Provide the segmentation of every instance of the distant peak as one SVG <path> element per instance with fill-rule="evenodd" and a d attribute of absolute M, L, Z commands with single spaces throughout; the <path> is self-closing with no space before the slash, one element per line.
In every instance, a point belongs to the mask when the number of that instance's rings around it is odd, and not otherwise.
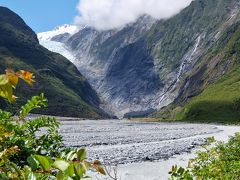
<path fill-rule="evenodd" d="M 75 25 L 65 24 L 64 25 L 58 26 L 54 28 L 54 31 L 68 30 L 71 30 L 69 31 L 73 30 L 78 29 L 78 26 Z"/>
<path fill-rule="evenodd" d="M 76 33 L 81 29 L 83 28 L 80 27 L 75 25 L 65 24 L 64 25 L 58 26 L 51 31 L 44 32 L 38 33 L 38 36 L 39 40 L 50 40 L 55 36 L 67 33 L 71 35 L 75 34 Z"/>

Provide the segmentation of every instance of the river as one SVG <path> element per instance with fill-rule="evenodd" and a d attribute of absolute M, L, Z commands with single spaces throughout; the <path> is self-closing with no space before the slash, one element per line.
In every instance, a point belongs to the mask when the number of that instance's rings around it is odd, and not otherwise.
<path fill-rule="evenodd" d="M 214 136 L 218 140 L 227 141 L 228 136 L 240 131 L 240 127 L 236 126 L 228 126 L 204 124 L 174 123 L 166 123 L 150 122 L 146 123 L 142 122 L 136 122 L 125 120 L 86 120 L 82 121 L 70 120 L 62 120 L 61 125 L 60 132 L 63 137 L 66 146 L 75 147 L 85 147 L 87 148 L 89 160 L 98 159 L 105 164 L 110 164 L 111 166 L 118 165 L 117 169 L 118 179 L 125 180 L 156 180 L 167 179 L 169 171 L 172 165 L 177 164 L 184 166 L 186 166 L 188 159 L 194 157 L 194 152 L 199 149 L 199 147 L 205 143 L 207 137 Z M 95 177 L 95 174 L 90 174 L 97 179 L 110 179 L 102 176 Z"/>

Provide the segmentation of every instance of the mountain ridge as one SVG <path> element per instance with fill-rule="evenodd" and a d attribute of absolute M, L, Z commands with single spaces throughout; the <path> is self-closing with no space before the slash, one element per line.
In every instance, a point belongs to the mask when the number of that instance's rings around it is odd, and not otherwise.
<path fill-rule="evenodd" d="M 95 92 L 90 85 L 73 64 L 61 55 L 49 51 L 40 45 L 37 36 L 16 13 L 13 12 L 9 9 L 4 7 L 0 7 L 0 62 L 1 60 L 0 69 L 3 73 L 6 68 L 12 68 L 16 70 L 25 69 L 34 73 L 36 77 L 36 84 L 32 87 L 28 87 L 23 84 L 18 87 L 17 92 L 18 99 L 16 106 L 13 110 L 14 111 L 22 104 L 27 101 L 30 97 L 39 93 L 44 92 L 49 100 L 49 108 L 36 112 L 45 114 L 67 116 L 71 116 L 87 118 L 95 118 L 108 117 L 108 115 L 99 108 L 100 100 Z M 5 102 L 1 101 L 1 108 L 10 108 Z"/>
<path fill-rule="evenodd" d="M 75 34 L 68 39 L 63 41 L 65 45 L 73 54 L 77 58 L 73 61 L 80 71 L 85 75 L 92 85 L 97 91 L 100 96 L 105 103 L 102 105 L 103 109 L 110 113 L 117 113 L 118 117 L 123 117 L 124 114 L 128 112 L 128 109 L 125 113 L 124 107 L 127 103 L 124 102 L 125 98 L 119 101 L 117 95 L 114 101 L 108 98 L 110 93 L 109 89 L 119 87 L 108 87 L 107 81 L 104 83 L 107 70 L 111 64 L 111 60 L 106 59 L 102 61 L 103 60 L 98 60 L 83 52 L 88 52 L 99 53 L 95 49 L 103 47 L 108 49 L 106 51 L 105 49 L 99 50 L 103 53 L 99 54 L 94 54 L 103 58 L 108 56 L 104 53 L 109 53 L 109 57 L 110 56 L 113 56 L 114 52 L 111 48 L 111 46 L 102 46 L 101 42 L 102 43 L 108 44 L 108 41 L 113 42 L 111 38 L 115 36 L 120 39 L 114 43 L 118 46 L 122 46 L 120 43 L 125 40 L 125 32 L 131 32 L 131 34 L 127 36 L 127 44 L 132 43 L 138 39 L 140 34 L 150 28 L 151 24 L 156 21 L 148 16 L 143 16 L 140 20 L 132 25 L 137 26 L 133 28 L 131 25 L 129 25 L 122 29 L 102 32 L 99 32 L 90 27 L 86 27 Z M 79 46 L 81 50 L 77 49 L 78 50 L 74 52 L 72 51 Z M 114 104 L 120 104 L 124 108 L 120 108 Z M 122 88 L 120 88 L 118 92 L 121 94 Z M 79 61 L 80 58 L 83 61 Z M 132 109 L 136 109 L 133 106 Z M 44 43 L 45 45 L 48 43 Z"/>

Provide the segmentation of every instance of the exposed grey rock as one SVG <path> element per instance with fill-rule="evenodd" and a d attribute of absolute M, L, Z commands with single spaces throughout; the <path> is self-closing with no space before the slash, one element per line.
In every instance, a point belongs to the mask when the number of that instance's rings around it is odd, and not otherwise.
<path fill-rule="evenodd" d="M 51 41 L 62 42 L 64 42 L 72 35 L 68 33 L 63 33 L 65 34 L 60 34 L 55 36 L 51 38 Z"/>
<path fill-rule="evenodd" d="M 61 121 L 60 133 L 63 137 L 66 146 L 77 147 L 87 147 L 89 160 L 100 159 L 102 162 L 114 164 L 122 164 L 135 162 L 152 161 L 157 161 L 161 159 L 167 159 L 177 154 L 181 154 L 185 152 L 191 152 L 192 148 L 198 147 L 206 143 L 205 137 L 211 136 L 207 134 L 222 132 L 213 125 L 170 123 L 147 123 L 133 122 L 125 120 L 109 120 L 97 121 L 85 120 L 83 121 Z"/>
<path fill-rule="evenodd" d="M 233 26 L 239 22 L 239 12 L 240 8 L 237 0 L 218 1 L 214 0 L 197 0 L 192 2 L 190 6 L 185 9 L 177 15 L 167 20 L 156 20 L 146 16 L 139 18 L 137 22 L 128 25 L 121 29 L 102 31 L 101 32 L 89 27 L 85 27 L 70 37 L 66 39 L 66 35 L 53 37 L 58 41 L 62 39 L 68 51 L 74 56 L 73 62 L 88 80 L 102 99 L 102 108 L 111 113 L 121 117 L 132 112 L 135 114 L 161 108 L 171 103 L 179 97 L 183 95 L 182 99 L 197 95 L 202 89 L 202 85 L 206 83 L 202 78 L 203 74 L 209 73 L 205 69 L 213 69 L 218 61 L 210 62 L 207 67 L 198 68 L 200 64 L 204 61 L 203 56 L 223 41 L 221 38 L 228 28 Z M 232 63 L 231 61 L 221 69 L 214 72 L 209 83 L 215 82 L 228 71 Z M 200 72 L 191 76 L 192 72 Z"/>

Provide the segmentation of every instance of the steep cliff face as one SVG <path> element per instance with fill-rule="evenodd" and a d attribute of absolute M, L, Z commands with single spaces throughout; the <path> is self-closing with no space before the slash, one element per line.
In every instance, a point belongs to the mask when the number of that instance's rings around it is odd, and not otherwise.
<path fill-rule="evenodd" d="M 239 58 L 239 46 L 240 12 L 239 14 L 240 6 L 239 1 L 230 0 L 228 1 L 197 1 L 192 4 L 192 7 L 202 7 L 204 14 L 209 15 L 204 18 L 208 20 L 200 27 L 200 33 L 204 35 L 204 39 L 200 40 L 200 44 L 197 48 L 201 55 L 196 59 L 197 62 L 191 60 L 195 58 L 190 58 L 188 62 L 195 62 L 190 64 L 190 69 L 183 75 L 179 84 L 179 92 L 177 97 L 171 105 L 161 110 L 157 115 L 166 119 L 179 119 L 203 121 L 215 121 L 222 122 L 239 120 L 240 115 L 236 105 L 240 96 L 240 91 L 238 70 L 240 63 Z M 214 7 L 217 7 L 215 11 L 213 11 Z"/>
<path fill-rule="evenodd" d="M 70 38 L 66 43 L 71 49 L 74 52 L 79 64 L 76 66 L 84 73 L 105 103 L 103 105 L 104 109 L 120 117 L 129 112 L 147 110 L 151 108 L 150 103 L 152 100 L 159 87 L 158 77 L 153 68 L 153 60 L 150 58 L 140 57 L 145 54 L 135 56 L 137 49 L 130 49 L 128 46 L 140 40 L 143 34 L 147 32 L 155 21 L 155 20 L 147 16 L 143 16 L 135 23 L 118 30 L 113 31 L 99 32 L 90 28 L 86 28 L 81 31 Z M 153 88 L 150 91 L 146 88 Z M 139 46 L 143 45 L 140 41 Z M 157 81 L 156 85 L 153 84 Z"/>
<path fill-rule="evenodd" d="M 84 28 L 66 40 L 60 42 L 75 57 L 72 61 L 89 81 L 96 90 L 102 99 L 103 102 L 102 107 L 107 111 L 121 117 L 126 113 L 133 111 L 138 111 L 147 110 L 151 108 L 148 104 L 154 99 L 154 96 L 161 84 L 158 80 L 158 76 L 156 72 L 154 72 L 153 65 L 153 59 L 149 58 L 147 59 L 134 57 L 134 53 L 135 49 L 130 50 L 126 47 L 136 42 L 141 38 L 143 34 L 147 32 L 155 21 L 155 20 L 147 16 L 143 16 L 135 23 L 127 26 L 122 29 L 109 31 L 99 32 L 94 29 L 87 27 Z M 50 46 L 50 44 L 57 40 L 55 36 L 50 42 L 43 41 L 42 44 L 53 51 L 55 49 Z M 129 55 L 133 55 L 131 65 L 127 65 L 128 59 L 127 55 L 126 57 L 121 56 L 128 51 Z M 121 62 L 123 57 L 126 63 L 125 69 L 123 67 L 125 63 Z M 139 64 L 138 63 L 140 59 L 145 60 Z M 148 88 L 153 88 L 151 93 Z M 41 43 L 41 35 L 40 33 L 39 38 Z M 143 103 L 145 103 L 145 107 L 143 109 Z M 141 41 L 138 45 L 141 46 Z"/>
<path fill-rule="evenodd" d="M 238 1 L 230 0 L 223 1 L 223 0 L 216 1 L 212 0 L 206 1 L 194 1 L 189 7 L 184 10 L 180 14 L 169 20 L 155 25 L 150 34 L 148 44 L 156 44 L 150 49 L 155 57 L 156 63 L 158 66 L 158 72 L 160 72 L 160 76 L 170 73 L 175 72 L 175 82 L 184 81 L 187 75 L 192 76 L 192 74 L 196 74 L 198 68 L 205 60 L 205 55 L 211 51 L 215 51 L 220 42 L 224 47 L 226 45 L 222 38 L 223 38 L 224 34 L 228 33 L 228 29 L 232 29 L 238 22 L 239 10 L 240 9 Z M 213 76 L 213 69 L 209 71 L 209 75 Z M 194 82 L 190 83 L 194 88 Z M 198 78 L 193 78 L 195 82 Z M 181 88 L 181 92 L 185 89 Z M 184 85 L 188 84 L 186 81 Z"/>
<path fill-rule="evenodd" d="M 235 58 L 226 59 L 219 55 L 220 49 L 225 47 L 231 35 L 238 27 L 240 6 L 238 0 L 196 0 L 177 15 L 169 19 L 163 20 L 155 20 L 145 16 L 140 18 L 136 23 L 128 25 L 124 28 L 112 31 L 99 32 L 91 28 L 83 28 L 77 33 L 67 38 L 56 37 L 51 40 L 62 42 L 74 57 L 73 61 L 94 87 L 105 102 L 103 106 L 108 111 L 120 116 L 130 112 L 133 114 L 148 112 L 168 105 L 173 102 L 179 104 L 187 102 L 189 98 L 197 95 L 210 84 L 214 83 L 225 74 L 232 70 L 236 63 Z"/>
<path fill-rule="evenodd" d="M 34 73 L 36 77 L 36 84 L 32 87 L 28 87 L 21 83 L 17 90 L 17 95 L 19 98 L 16 105 L 18 106 L 24 103 L 34 95 L 44 92 L 49 100 L 49 107 L 40 112 L 53 115 L 72 116 L 91 118 L 99 118 L 107 116 L 99 107 L 100 101 L 96 93 L 74 65 L 61 55 L 51 52 L 46 49 L 39 44 L 37 36 L 25 23 L 19 16 L 10 10 L 4 7 L 0 7 L 0 72 L 3 73 L 6 68 L 12 68 L 16 70 L 25 69 Z M 7 108 L 7 104 L 2 101 L 1 100 L 0 105 L 1 108 Z"/>

